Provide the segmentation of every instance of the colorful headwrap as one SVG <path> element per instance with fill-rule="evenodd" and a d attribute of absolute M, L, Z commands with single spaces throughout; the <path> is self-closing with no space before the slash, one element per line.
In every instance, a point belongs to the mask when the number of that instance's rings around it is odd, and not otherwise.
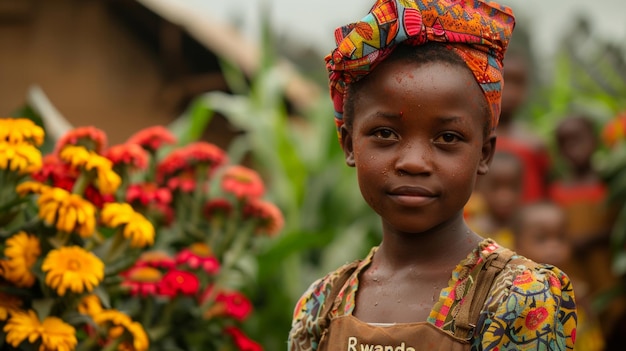
<path fill-rule="evenodd" d="M 464 60 L 482 89 L 490 107 L 492 130 L 497 126 L 500 110 L 502 83 L 502 61 L 515 24 L 512 10 L 506 6 L 478 0 L 377 0 L 368 14 L 359 23 L 352 23 L 336 29 L 335 36 L 337 48 L 324 58 L 329 74 L 330 92 L 335 111 L 335 120 L 338 131 L 343 124 L 343 104 L 347 86 L 368 74 L 374 67 L 388 56 L 398 44 L 402 43 L 416 46 L 431 42 L 445 43 Z"/>

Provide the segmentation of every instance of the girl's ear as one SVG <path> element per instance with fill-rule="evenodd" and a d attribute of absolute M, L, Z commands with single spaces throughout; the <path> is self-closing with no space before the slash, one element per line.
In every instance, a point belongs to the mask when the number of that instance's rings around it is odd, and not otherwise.
<path fill-rule="evenodd" d="M 484 175 L 488 173 L 490 165 L 494 155 L 496 146 L 496 136 L 492 133 L 484 142 L 482 146 L 481 153 L 481 160 L 480 160 L 477 173 L 480 175 Z"/>
<path fill-rule="evenodd" d="M 344 152 L 345 160 L 347 165 L 351 167 L 355 166 L 354 154 L 353 149 L 353 143 L 351 133 L 345 125 L 342 125 L 340 129 L 341 141 L 341 146 Z"/>

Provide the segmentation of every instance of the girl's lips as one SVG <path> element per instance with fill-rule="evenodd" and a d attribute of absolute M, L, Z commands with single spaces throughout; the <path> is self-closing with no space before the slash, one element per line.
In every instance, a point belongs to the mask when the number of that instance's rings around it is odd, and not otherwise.
<path fill-rule="evenodd" d="M 432 190 L 425 188 L 421 187 L 407 186 L 402 186 L 395 188 L 389 192 L 390 197 L 399 204 L 403 206 L 407 206 L 412 207 L 422 206 L 434 201 L 438 197 Z"/>

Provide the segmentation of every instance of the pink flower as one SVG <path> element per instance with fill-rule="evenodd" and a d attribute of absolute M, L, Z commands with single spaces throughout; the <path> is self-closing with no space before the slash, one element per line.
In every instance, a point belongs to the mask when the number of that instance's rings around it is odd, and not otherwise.
<path fill-rule="evenodd" d="M 159 188 L 156 183 L 146 182 L 145 183 L 133 184 L 128 187 L 126 194 L 126 201 L 131 204 L 139 204 L 143 206 L 147 206 L 152 203 L 167 205 L 171 202 L 172 198 L 171 191 L 167 188 Z"/>
<path fill-rule="evenodd" d="M 167 186 L 172 192 L 179 191 L 183 193 L 193 193 L 196 189 L 196 179 L 195 174 L 191 171 L 184 171 L 176 176 L 172 177 L 167 180 Z"/>
<path fill-rule="evenodd" d="M 104 156 L 113 162 L 114 166 L 126 166 L 135 169 L 143 170 L 148 166 L 149 158 L 148 154 L 140 145 L 136 144 L 127 143 L 113 146 L 106 150 Z"/>
<path fill-rule="evenodd" d="M 166 156 L 159 164 L 157 168 L 157 175 L 161 181 L 168 178 L 176 175 L 181 172 L 191 169 L 200 164 L 208 165 L 209 169 L 209 175 L 216 168 L 227 162 L 227 157 L 224 151 L 220 148 L 212 144 L 205 142 L 196 142 L 175 150 Z"/>
<path fill-rule="evenodd" d="M 151 152 L 154 152 L 162 147 L 163 145 L 168 144 L 168 145 L 176 143 L 176 138 L 169 130 L 162 126 L 155 126 L 146 128 L 134 134 L 128 139 L 127 143 L 139 144 L 143 148 Z"/>
<path fill-rule="evenodd" d="M 199 279 L 192 273 L 185 271 L 173 269 L 169 271 L 164 275 L 159 287 L 159 293 L 164 296 L 173 297 L 177 296 L 178 294 L 189 295 L 195 294 L 199 288 Z"/>
<path fill-rule="evenodd" d="M 222 179 L 222 187 L 225 192 L 231 193 L 240 199 L 261 197 L 265 191 L 263 182 L 257 172 L 249 168 L 238 165 L 234 165 L 227 168 Z"/>
<path fill-rule="evenodd" d="M 210 274 L 214 274 L 218 272 L 220 267 L 220 263 L 213 255 L 209 246 L 203 243 L 194 243 L 176 255 L 176 262 L 179 264 L 185 264 L 194 270 L 200 268 Z"/>
<path fill-rule="evenodd" d="M 121 274 L 124 280 L 121 284 L 123 287 L 129 288 L 131 295 L 145 297 L 149 295 L 156 295 L 158 291 L 158 288 L 162 278 L 161 272 L 155 268 L 147 266 L 136 266 Z"/>
<path fill-rule="evenodd" d="M 141 254 L 137 261 L 137 266 L 147 266 L 157 268 L 170 269 L 174 269 L 176 265 L 176 260 L 167 253 L 163 251 L 157 250 L 152 251 L 148 251 Z"/>

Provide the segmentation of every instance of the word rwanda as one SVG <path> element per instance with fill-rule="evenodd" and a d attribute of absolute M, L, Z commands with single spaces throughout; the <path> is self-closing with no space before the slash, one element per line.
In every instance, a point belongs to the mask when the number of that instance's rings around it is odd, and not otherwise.
<path fill-rule="evenodd" d="M 415 348 L 411 347 L 405 347 L 405 343 L 403 342 L 398 346 L 394 348 L 394 346 L 385 345 L 377 344 L 367 344 L 359 343 L 357 337 L 348 337 L 348 351 L 415 351 Z M 361 346 L 358 349 L 357 346 Z"/>

